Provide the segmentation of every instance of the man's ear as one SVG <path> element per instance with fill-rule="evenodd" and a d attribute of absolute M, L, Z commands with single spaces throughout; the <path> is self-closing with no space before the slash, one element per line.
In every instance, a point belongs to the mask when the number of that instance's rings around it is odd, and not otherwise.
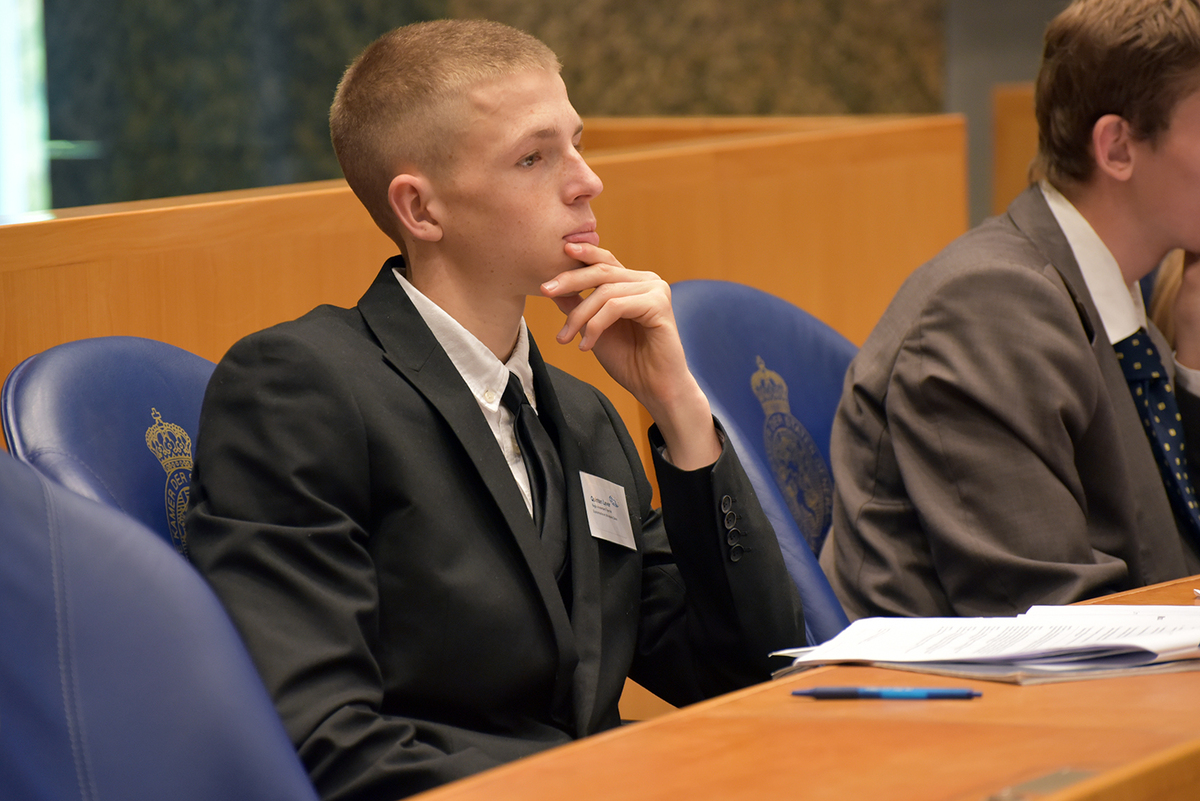
<path fill-rule="evenodd" d="M 436 204 L 432 185 L 427 178 L 419 174 L 401 173 L 393 178 L 388 189 L 389 204 L 403 228 L 416 240 L 435 242 L 442 238 L 443 233 L 440 221 L 435 211 Z"/>
<path fill-rule="evenodd" d="M 1098 119 L 1092 129 L 1092 146 L 1094 160 L 1099 171 L 1118 181 L 1127 181 L 1133 175 L 1135 142 L 1130 124 L 1122 117 L 1115 114 L 1106 114 Z"/>

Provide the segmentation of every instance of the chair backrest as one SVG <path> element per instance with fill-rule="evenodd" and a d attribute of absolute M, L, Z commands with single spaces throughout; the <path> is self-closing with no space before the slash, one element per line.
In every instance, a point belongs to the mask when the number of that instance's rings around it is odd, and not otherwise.
<path fill-rule="evenodd" d="M 788 569 L 802 596 L 810 643 L 824 642 L 849 623 L 816 559 L 832 518 L 832 485 L 829 450 L 830 434 L 846 371 L 857 349 L 837 332 L 793 304 L 759 290 L 729 281 L 689 280 L 672 285 L 674 313 L 690 366 L 740 456 L 760 501 L 775 528 Z"/>
<path fill-rule="evenodd" d="M 119 511 L 83 498 L 0 451 L 0 797 L 8 801 L 62 801 L 66 799 L 171 799 L 175 801 L 265 801 L 315 801 L 316 795 L 249 656 L 218 600 L 198 573 L 155 534 Z"/>
<path fill-rule="evenodd" d="M 86 497 L 120 509 L 159 534 L 186 555 L 183 516 L 187 506 L 192 464 L 192 441 L 197 430 L 202 397 L 215 365 L 173 345 L 137 337 L 111 336 L 68 342 L 26 359 L 11 372 L 0 391 L 0 420 L 11 453 L 47 476 Z"/>

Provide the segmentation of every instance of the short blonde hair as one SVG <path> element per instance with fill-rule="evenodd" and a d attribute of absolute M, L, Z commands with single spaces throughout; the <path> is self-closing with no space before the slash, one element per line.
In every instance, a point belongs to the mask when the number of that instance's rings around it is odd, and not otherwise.
<path fill-rule="evenodd" d="M 1158 136 L 1168 128 L 1177 103 L 1200 84 L 1200 8 L 1197 0 L 1075 0 L 1049 24 L 1045 34 L 1043 56 L 1035 90 L 1035 105 L 1039 134 L 1038 156 L 1034 166 L 1059 188 L 1071 183 L 1085 183 L 1091 180 L 1094 164 L 1090 141 L 1095 123 L 1106 114 L 1117 114 L 1129 123 L 1135 138 L 1155 144 Z"/>
<path fill-rule="evenodd" d="M 532 70 L 562 70 L 558 59 L 548 47 L 533 36 L 499 23 L 480 20 L 440 20 L 404 26 L 389 32 L 368 46 L 348 68 L 339 83 L 330 113 L 330 129 L 334 150 L 347 182 L 383 232 L 404 249 L 399 224 L 389 206 L 387 192 L 391 181 L 403 166 L 434 173 L 449 164 L 459 131 L 454 108 L 469 88 L 481 82 Z"/>

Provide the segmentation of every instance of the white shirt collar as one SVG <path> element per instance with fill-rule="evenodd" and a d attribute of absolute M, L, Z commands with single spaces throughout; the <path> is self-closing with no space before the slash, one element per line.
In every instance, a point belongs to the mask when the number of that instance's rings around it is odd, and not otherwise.
<path fill-rule="evenodd" d="M 399 270 L 393 268 L 393 273 L 425 322 L 454 365 L 481 406 L 493 411 L 497 409 L 507 384 L 510 371 L 518 376 L 526 395 L 536 411 L 537 406 L 533 390 L 532 370 L 529 363 L 529 339 L 525 320 L 521 320 L 516 345 L 508 361 L 503 363 L 482 342 L 439 306 L 413 286 Z"/>
<path fill-rule="evenodd" d="M 1124 339 L 1146 325 L 1146 312 L 1139 284 L 1126 285 L 1115 258 L 1088 222 L 1070 202 L 1044 179 L 1039 185 L 1049 207 L 1067 239 L 1082 273 L 1089 293 L 1097 309 L 1110 344 Z"/>

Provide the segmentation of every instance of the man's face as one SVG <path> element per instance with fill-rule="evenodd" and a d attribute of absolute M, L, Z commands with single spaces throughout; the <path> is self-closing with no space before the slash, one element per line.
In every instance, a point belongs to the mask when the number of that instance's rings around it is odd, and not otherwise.
<path fill-rule="evenodd" d="M 602 183 L 579 154 L 582 122 L 569 102 L 563 80 L 553 71 L 522 72 L 478 85 L 467 92 L 462 131 L 447 169 L 435 185 L 442 204 L 439 217 L 443 230 L 442 246 L 454 263 L 487 288 L 507 294 L 537 295 L 541 284 L 561 272 L 580 264 L 564 254 L 565 242 L 599 242 L 589 201 L 603 190 Z"/>
<path fill-rule="evenodd" d="M 1148 245 L 1165 254 L 1169 249 L 1182 248 L 1200 254 L 1200 91 L 1192 91 L 1176 105 L 1169 127 L 1153 142 L 1137 143 L 1137 159 L 1135 163 L 1136 205 L 1135 213 Z"/>

